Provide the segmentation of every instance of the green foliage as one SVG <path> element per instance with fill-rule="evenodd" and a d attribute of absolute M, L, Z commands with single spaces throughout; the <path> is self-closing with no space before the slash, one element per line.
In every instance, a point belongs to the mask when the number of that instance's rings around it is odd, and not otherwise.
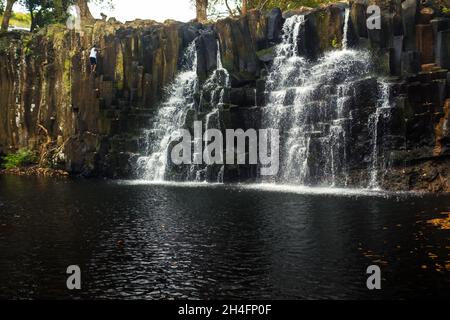
<path fill-rule="evenodd" d="M 446 15 L 450 15 L 450 7 L 443 7 L 442 9 L 442 13 Z"/>
<path fill-rule="evenodd" d="M 67 10 L 69 6 L 72 2 L 71 0 L 49 0 L 45 1 L 39 0 L 20 0 L 20 2 L 28 11 L 31 17 L 31 30 L 33 31 L 37 28 L 39 28 L 50 24 L 62 22 L 66 20 L 68 15 Z"/>
<path fill-rule="evenodd" d="M 114 0 L 91 0 L 87 2 L 92 2 L 96 4 L 97 5 L 101 6 L 103 8 L 114 8 Z"/>
<path fill-rule="evenodd" d="M 266 11 L 270 10 L 274 8 L 279 8 L 284 11 L 295 9 L 303 6 L 306 7 L 310 7 L 314 8 L 324 4 L 335 2 L 337 0 L 247 0 L 249 9 L 257 9 L 261 10 Z M 240 15 L 243 0 L 209 0 L 209 15 L 214 18 L 218 18 L 230 15 L 235 16 Z M 195 2 L 194 0 L 191 1 Z"/>
<path fill-rule="evenodd" d="M 29 28 L 31 25 L 31 16 L 27 13 L 16 12 L 12 14 L 10 21 L 10 26 L 21 27 L 25 28 Z M 0 15 L 0 21 L 4 20 L 3 19 L 3 15 L 1 13 Z"/>
<path fill-rule="evenodd" d="M 278 7 L 284 11 L 298 8 L 302 6 L 309 7 L 317 7 L 323 4 L 331 3 L 332 2 L 337 2 L 333 0 L 268 0 L 270 1 L 262 0 L 249 0 L 253 8 L 257 8 L 265 10 L 274 9 L 272 8 Z"/>
<path fill-rule="evenodd" d="M 338 38 L 334 38 L 331 42 L 331 46 L 335 49 L 336 49 L 340 48 L 341 44 L 340 43 L 337 39 Z"/>
<path fill-rule="evenodd" d="M 257 52 L 257 56 L 260 58 L 261 58 L 267 55 L 272 55 L 273 57 L 274 53 L 274 47 L 269 47 L 271 48 L 264 49 Z"/>
<path fill-rule="evenodd" d="M 31 151 L 28 149 L 25 148 L 21 149 L 15 153 L 13 153 L 6 155 L 3 159 L 4 162 L 3 165 L 6 169 L 12 169 L 29 165 L 31 164 L 35 164 L 37 162 L 37 158 L 35 154 Z"/>
<path fill-rule="evenodd" d="M 29 28 L 33 31 L 40 28 L 53 24 L 63 23 L 64 24 L 69 16 L 68 10 L 70 6 L 75 4 L 77 0 L 19 0 L 19 2 L 28 12 L 27 14 L 21 13 L 14 13 L 9 24 L 19 27 L 24 27 Z M 86 0 L 86 2 L 92 2 L 103 7 L 113 7 L 113 0 Z M 2 4 L 5 0 L 0 0 L 0 15 L 1 13 Z M 13 18 L 17 16 L 17 20 Z"/>
<path fill-rule="evenodd" d="M 34 54 L 34 45 L 33 38 L 28 36 L 23 36 L 23 46 L 25 55 L 29 56 Z"/>

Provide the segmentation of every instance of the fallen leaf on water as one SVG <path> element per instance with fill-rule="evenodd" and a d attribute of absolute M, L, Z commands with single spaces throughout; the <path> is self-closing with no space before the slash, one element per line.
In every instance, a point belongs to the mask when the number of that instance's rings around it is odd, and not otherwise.
<path fill-rule="evenodd" d="M 428 256 L 432 259 L 436 259 L 438 256 L 430 252 L 429 251 Z"/>
<path fill-rule="evenodd" d="M 447 217 L 442 219 L 433 219 L 428 221 L 428 224 L 430 224 L 443 230 L 450 230 L 450 212 L 446 212 L 448 213 L 442 213 L 448 216 Z"/>

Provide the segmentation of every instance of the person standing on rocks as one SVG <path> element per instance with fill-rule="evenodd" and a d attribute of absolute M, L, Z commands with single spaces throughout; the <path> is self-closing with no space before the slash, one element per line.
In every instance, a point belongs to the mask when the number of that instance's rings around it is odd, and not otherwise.
<path fill-rule="evenodd" d="M 91 72 L 94 73 L 96 72 L 97 64 L 97 57 L 99 50 L 97 47 L 97 45 L 94 45 L 91 50 L 90 52 L 90 56 Z"/>

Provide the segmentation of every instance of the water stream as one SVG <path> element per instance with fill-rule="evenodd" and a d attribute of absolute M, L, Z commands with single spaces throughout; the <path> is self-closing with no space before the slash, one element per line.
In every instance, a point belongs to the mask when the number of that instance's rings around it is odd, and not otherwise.
<path fill-rule="evenodd" d="M 291 16 L 284 22 L 282 42 L 275 47 L 275 57 L 266 80 L 266 106 L 262 107 L 262 128 L 280 129 L 280 171 L 278 176 L 263 180 L 281 184 L 314 185 L 337 187 L 348 187 L 351 180 L 349 158 L 352 151 L 349 146 L 355 138 L 353 128 L 360 118 L 353 115 L 360 109 L 358 86 L 374 77 L 370 54 L 366 51 L 349 48 L 348 42 L 350 11 L 346 9 L 343 27 L 342 49 L 329 51 L 317 60 L 311 60 L 299 54 L 305 17 L 301 15 Z M 204 129 L 224 130 L 221 120 L 221 111 L 224 105 L 224 96 L 229 93 L 230 79 L 228 71 L 223 67 L 218 42 L 217 47 L 217 68 L 203 84 L 199 82 L 196 72 L 196 53 L 194 41 L 186 50 L 184 68 L 167 91 L 168 97 L 162 104 L 151 129 L 145 132 L 146 139 L 144 155 L 138 159 L 137 176 L 142 179 L 152 181 L 197 181 L 222 182 L 224 177 L 224 168 L 211 165 L 193 164 L 187 168 L 174 168 L 169 161 L 171 146 L 181 139 L 178 129 L 188 127 L 194 119 L 202 121 Z M 389 84 L 385 81 L 377 81 L 371 90 L 379 91 L 378 102 L 367 119 L 367 129 L 369 133 L 370 155 L 367 164 L 368 177 L 366 182 L 357 187 L 380 188 L 380 170 L 385 164 L 383 150 L 381 146 L 383 133 L 378 130 L 390 113 Z M 194 141 L 194 157 L 201 157 L 200 151 L 205 141 Z M 196 104 L 196 96 L 201 97 Z M 255 106 L 257 101 L 255 89 Z"/>

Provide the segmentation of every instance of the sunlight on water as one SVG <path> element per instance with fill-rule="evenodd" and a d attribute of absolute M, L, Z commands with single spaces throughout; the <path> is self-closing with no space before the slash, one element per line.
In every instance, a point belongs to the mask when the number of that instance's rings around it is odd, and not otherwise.
<path fill-rule="evenodd" d="M 358 196 L 381 197 L 386 198 L 400 196 L 419 196 L 425 193 L 413 192 L 396 192 L 373 189 L 344 188 L 326 187 L 316 187 L 296 185 L 264 183 L 226 184 L 218 183 L 196 182 L 153 181 L 144 180 L 124 180 L 114 181 L 115 184 L 133 186 L 149 185 L 156 186 L 162 186 L 182 188 L 209 188 L 213 189 L 217 188 L 241 190 L 242 191 L 259 191 L 275 193 L 286 193 L 304 195 L 323 195 L 348 196 Z"/>

